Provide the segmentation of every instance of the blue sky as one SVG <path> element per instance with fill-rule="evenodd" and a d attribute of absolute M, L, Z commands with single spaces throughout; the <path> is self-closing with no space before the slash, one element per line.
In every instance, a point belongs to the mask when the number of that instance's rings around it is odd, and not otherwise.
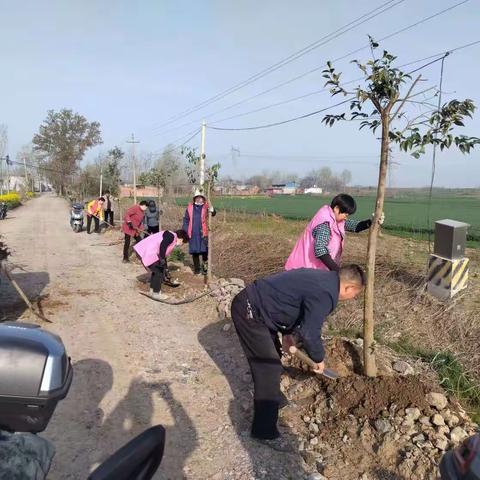
<path fill-rule="evenodd" d="M 169 118 L 228 88 L 381 5 L 383 1 L 325 0 L 302 0 L 295 2 L 285 0 L 241 1 L 210 0 L 132 1 L 0 1 L 0 58 L 3 66 L 0 81 L 0 122 L 9 125 L 9 154 L 14 156 L 21 146 L 29 142 L 49 109 L 70 108 L 101 124 L 104 144 L 88 154 L 87 161 L 115 144 L 127 148 L 125 141 L 132 131 L 140 139 L 139 151 L 160 151 L 170 142 L 186 137 L 207 116 L 208 123 L 318 90 L 323 87 L 321 70 L 215 116 L 211 114 L 365 45 L 368 33 L 379 39 L 460 1 L 408 0 L 273 73 L 211 105 L 167 126 L 161 127 Z M 329 166 L 334 170 L 351 169 L 354 184 L 376 185 L 378 141 L 354 122 L 329 129 L 321 125 L 319 116 L 270 129 L 242 132 L 207 131 L 207 156 L 212 161 L 221 161 L 223 173 L 239 177 L 274 169 L 302 174 L 313 168 Z M 398 56 L 402 64 L 480 39 L 478 1 L 471 0 L 457 8 L 383 42 L 382 46 Z M 444 98 L 471 98 L 480 106 L 478 89 L 480 44 L 453 54 L 445 61 Z M 466 158 L 456 151 L 439 154 L 436 185 L 480 187 L 480 149 Z M 241 127 L 279 121 L 325 107 L 337 101 L 324 92 L 298 101 L 220 123 L 216 126 Z M 429 182 L 431 155 L 417 160 L 398 154 L 392 183 L 398 186 L 423 186 Z M 429 86 L 438 84 L 439 62 L 421 71 Z M 347 81 L 359 76 L 347 59 L 336 63 Z M 480 111 L 461 133 L 480 136 Z M 230 153 L 232 145 L 240 150 L 240 156 L 233 163 Z M 369 59 L 369 51 L 365 50 L 350 58 Z M 199 146 L 197 136 L 190 145 Z"/>

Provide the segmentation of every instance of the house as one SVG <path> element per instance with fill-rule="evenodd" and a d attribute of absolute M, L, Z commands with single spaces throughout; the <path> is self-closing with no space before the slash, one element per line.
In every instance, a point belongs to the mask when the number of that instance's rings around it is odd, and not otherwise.
<path fill-rule="evenodd" d="M 137 184 L 136 188 L 137 192 L 136 191 L 137 197 L 154 197 L 163 196 L 163 188 L 160 189 L 160 193 L 158 188 L 153 186 L 146 186 Z M 129 185 L 125 184 L 125 185 L 120 186 L 119 195 L 121 197 L 125 197 L 129 198 L 134 196 L 133 189 L 133 185 Z"/>
<path fill-rule="evenodd" d="M 265 193 L 270 196 L 275 195 L 295 195 L 297 190 L 297 187 L 295 182 L 288 182 L 290 183 L 280 184 L 272 184 L 272 186 L 266 189 Z"/>
<path fill-rule="evenodd" d="M 305 194 L 316 195 L 321 195 L 323 192 L 322 188 L 318 187 L 315 184 L 314 186 L 309 188 L 305 188 L 303 193 Z"/>

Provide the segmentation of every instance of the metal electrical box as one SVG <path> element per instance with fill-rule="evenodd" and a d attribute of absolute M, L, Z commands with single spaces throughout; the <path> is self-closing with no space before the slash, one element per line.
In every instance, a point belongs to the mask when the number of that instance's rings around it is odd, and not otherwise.
<path fill-rule="evenodd" d="M 465 249 L 467 233 L 467 229 L 470 224 L 449 219 L 435 221 L 435 231 L 434 254 L 440 257 L 453 260 L 463 258 L 465 253 Z"/>

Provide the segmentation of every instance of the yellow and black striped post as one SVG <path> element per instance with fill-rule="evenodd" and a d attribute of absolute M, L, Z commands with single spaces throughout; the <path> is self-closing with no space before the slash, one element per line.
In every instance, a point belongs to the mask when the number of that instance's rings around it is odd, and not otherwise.
<path fill-rule="evenodd" d="M 427 283 L 427 291 L 438 298 L 445 299 L 453 297 L 457 293 L 467 287 L 468 280 L 469 262 L 468 258 L 453 259 L 448 259 L 432 254 L 429 259 L 429 263 Z"/>

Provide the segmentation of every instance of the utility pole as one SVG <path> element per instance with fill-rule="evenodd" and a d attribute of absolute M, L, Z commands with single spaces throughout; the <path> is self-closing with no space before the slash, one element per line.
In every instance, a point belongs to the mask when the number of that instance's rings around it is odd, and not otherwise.
<path fill-rule="evenodd" d="M 100 176 L 100 184 L 99 197 L 102 197 L 103 187 L 103 165 L 101 165 Z"/>
<path fill-rule="evenodd" d="M 206 122 L 204 121 L 202 123 L 201 134 L 201 138 L 200 161 L 200 182 L 199 180 L 200 185 L 200 189 L 202 190 L 205 182 L 205 148 L 206 126 Z"/>
<path fill-rule="evenodd" d="M 141 143 L 139 141 L 134 139 L 134 134 L 132 132 L 131 136 L 131 140 L 127 140 L 126 144 L 127 143 L 130 143 L 132 146 L 132 155 L 133 175 L 133 183 L 134 201 L 135 205 L 137 203 L 136 176 L 136 169 L 135 148 L 135 144 Z"/>
<path fill-rule="evenodd" d="M 25 187 L 26 191 L 28 187 L 28 177 L 26 163 L 26 158 L 24 154 L 23 156 L 24 171 L 25 181 Z"/>

